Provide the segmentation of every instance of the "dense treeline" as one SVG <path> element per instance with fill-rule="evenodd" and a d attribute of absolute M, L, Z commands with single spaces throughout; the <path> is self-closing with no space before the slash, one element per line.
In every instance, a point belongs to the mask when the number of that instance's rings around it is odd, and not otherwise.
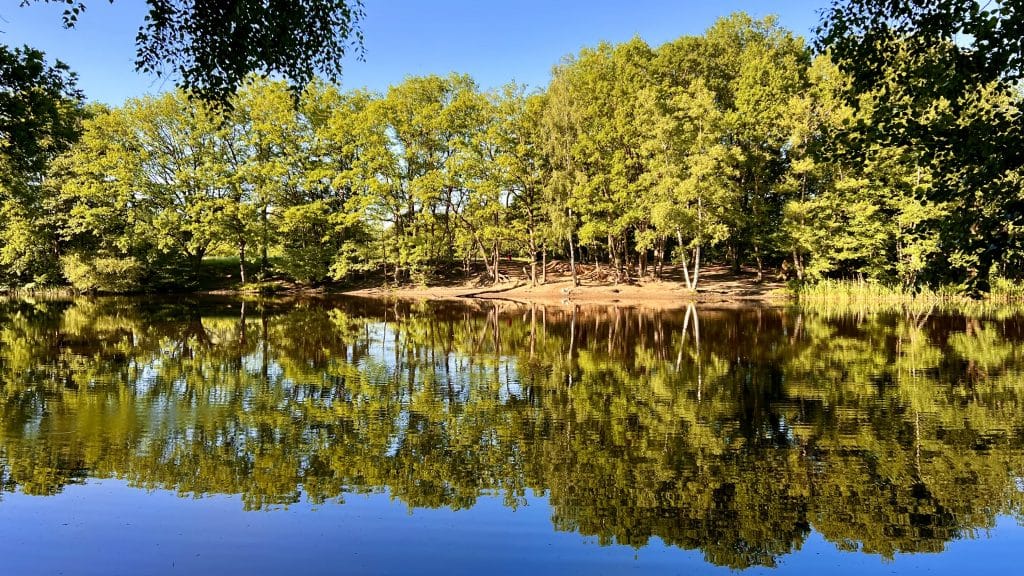
<path fill-rule="evenodd" d="M 618 281 L 661 274 L 665 262 L 682 263 L 688 286 L 697 288 L 701 263 L 709 260 L 781 271 L 796 279 L 865 278 L 908 289 L 949 284 L 976 292 L 988 291 L 990 275 L 1015 280 L 1021 273 L 1020 211 L 1024 198 L 1018 148 L 1024 149 L 1020 118 L 1022 94 L 1010 76 L 992 77 L 931 99 L 911 98 L 903 84 L 939 82 L 949 70 L 929 68 L 910 42 L 891 44 L 896 68 L 867 86 L 848 73 L 850 61 L 834 61 L 775 23 L 738 14 L 720 20 L 701 36 L 687 36 L 655 48 L 638 39 L 586 49 L 555 66 L 549 87 L 534 94 L 514 85 L 487 92 L 466 75 L 411 77 L 381 95 L 316 81 L 297 94 L 282 83 L 254 78 L 238 93 L 228 110 L 209 107 L 180 93 L 134 99 L 114 109 L 71 107 L 82 118 L 80 140 L 23 179 L 18 194 L 0 190 L 0 282 L 9 286 L 68 282 L 82 290 L 122 291 L 183 288 L 194 282 L 205 256 L 236 254 L 242 282 L 266 278 L 272 269 L 303 283 L 316 283 L 375 272 L 394 282 L 419 281 L 479 261 L 496 281 L 501 257 L 524 256 L 532 282 L 541 282 L 542 262 L 551 257 L 605 264 Z M 971 139 L 937 152 L 934 138 L 893 139 L 889 128 L 911 115 L 919 129 L 942 134 L 967 123 Z"/>
<path fill-rule="evenodd" d="M 910 310 L 832 314 L 801 308 L 702 310 L 647 312 L 620 308 L 418 305 L 365 301 L 274 303 L 103 298 L 68 301 L 0 301 L 0 490 L 48 495 L 87 478 L 118 477 L 139 488 L 176 490 L 180 495 L 239 494 L 246 509 L 263 509 L 299 501 L 343 503 L 348 493 L 385 492 L 411 507 L 472 508 L 482 495 L 501 495 L 508 506 L 519 506 L 531 490 L 548 498 L 555 528 L 640 548 L 655 536 L 672 546 L 702 550 L 709 562 L 738 568 L 772 564 L 804 545 L 813 529 L 842 549 L 882 555 L 940 551 L 951 541 L 984 533 L 1004 514 L 1024 520 L 1024 378 L 1024 324 L 1019 313 L 983 318 Z"/>

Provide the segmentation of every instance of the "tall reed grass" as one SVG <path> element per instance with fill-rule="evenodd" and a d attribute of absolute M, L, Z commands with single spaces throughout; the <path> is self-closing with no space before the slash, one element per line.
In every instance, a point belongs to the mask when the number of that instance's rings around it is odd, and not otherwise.
<path fill-rule="evenodd" d="M 822 312 L 845 314 L 857 311 L 868 310 L 875 312 L 887 310 L 917 313 L 928 310 L 954 311 L 970 315 L 989 316 L 1001 316 L 1024 314 L 1024 286 L 1017 282 L 1000 278 L 993 281 L 992 290 L 986 297 L 979 299 L 971 298 L 955 287 L 943 287 L 936 290 L 926 288 L 913 290 L 876 283 L 847 280 L 828 280 L 792 286 L 791 291 L 801 306 L 807 306 Z"/>

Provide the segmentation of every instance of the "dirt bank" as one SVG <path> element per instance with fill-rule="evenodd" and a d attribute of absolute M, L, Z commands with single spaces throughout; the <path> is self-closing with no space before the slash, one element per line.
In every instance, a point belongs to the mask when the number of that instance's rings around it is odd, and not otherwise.
<path fill-rule="evenodd" d="M 457 299 L 493 299 L 550 305 L 565 304 L 602 304 L 660 308 L 684 306 L 689 303 L 772 302 L 784 301 L 790 297 L 784 283 L 773 276 L 765 275 L 764 280 L 758 283 L 756 271 L 746 269 L 736 273 L 723 266 L 713 266 L 701 271 L 697 292 L 686 288 L 681 269 L 676 267 L 667 268 L 660 279 L 647 278 L 616 282 L 606 272 L 597 267 L 580 267 L 581 285 L 574 288 L 567 267 L 554 262 L 548 269 L 546 283 L 530 286 L 527 271 L 511 264 L 501 270 L 507 280 L 496 284 L 486 284 L 477 279 L 434 286 L 372 287 L 344 292 L 351 295 L 422 300 Z"/>

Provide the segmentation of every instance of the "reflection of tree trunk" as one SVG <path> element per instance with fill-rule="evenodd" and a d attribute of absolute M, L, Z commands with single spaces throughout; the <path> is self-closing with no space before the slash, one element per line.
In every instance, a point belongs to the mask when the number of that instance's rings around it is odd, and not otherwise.
<path fill-rule="evenodd" d="M 700 402 L 702 397 L 702 363 L 700 343 L 700 336 L 699 317 L 695 305 L 691 304 L 688 307 L 692 313 L 693 321 L 693 330 L 696 352 L 697 374 L 697 401 Z"/>
<path fill-rule="evenodd" d="M 934 311 L 936 304 L 935 302 L 932 302 L 928 310 L 922 312 L 915 316 L 915 328 L 922 329 L 930 316 L 930 314 Z"/>
<path fill-rule="evenodd" d="M 575 364 L 576 348 L 577 344 L 576 339 L 576 333 L 578 310 L 579 309 L 578 305 L 573 305 L 571 316 L 570 333 L 569 359 L 570 373 L 570 384 L 572 384 L 573 373 L 575 369 Z"/>
<path fill-rule="evenodd" d="M 242 357 L 245 352 L 246 344 L 246 302 L 242 299 L 240 310 L 238 344 L 239 344 L 236 362 L 238 368 L 240 369 L 242 364 Z"/>
<path fill-rule="evenodd" d="M 981 328 L 978 319 L 973 317 L 971 318 L 967 318 L 965 322 L 965 331 L 967 336 L 972 337 L 976 335 L 980 332 Z"/>
<path fill-rule="evenodd" d="M 385 306 L 383 310 L 383 327 L 382 331 L 381 354 L 383 358 L 384 354 L 386 349 L 386 341 L 388 325 L 387 316 L 387 306 Z"/>
<path fill-rule="evenodd" d="M 693 320 L 692 326 L 693 330 L 693 334 L 696 346 L 699 352 L 700 344 L 700 331 L 699 318 L 695 304 L 689 304 L 688 309 L 690 310 Z"/>
<path fill-rule="evenodd" d="M 679 345 L 676 362 L 676 369 L 677 371 L 681 369 L 683 354 L 686 338 L 688 334 L 691 311 L 689 307 L 687 307 L 684 317 L 684 319 Z"/>
<path fill-rule="evenodd" d="M 790 344 L 793 345 L 799 340 L 802 330 L 804 320 L 803 319 L 803 313 L 799 312 L 794 326 L 793 333 L 790 339 Z"/>
<path fill-rule="evenodd" d="M 920 415 L 919 411 L 915 409 L 915 467 L 918 478 L 920 478 L 921 472 L 921 450 L 920 427 Z"/>
<path fill-rule="evenodd" d="M 614 343 L 617 335 L 618 335 L 621 319 L 622 310 L 617 307 L 614 310 L 614 321 L 609 323 L 607 343 L 607 351 L 610 357 L 614 349 Z"/>
<path fill-rule="evenodd" d="M 495 355 L 499 357 L 501 353 L 500 330 L 499 314 L 497 306 L 496 304 L 493 309 L 492 323 L 493 329 L 493 338 Z"/>
<path fill-rule="evenodd" d="M 658 349 L 658 358 L 664 362 L 665 358 L 664 322 L 660 313 L 656 317 L 655 332 L 654 333 L 655 343 Z"/>
<path fill-rule="evenodd" d="M 185 329 L 185 336 L 184 341 L 186 342 L 194 338 L 201 349 L 209 349 L 212 344 L 209 336 L 202 321 L 202 318 L 198 309 L 189 310 L 189 315 Z"/>
<path fill-rule="evenodd" d="M 451 355 L 446 355 L 444 362 L 445 377 L 448 394 L 449 406 L 454 405 L 455 399 L 455 395 L 453 381 L 451 373 L 450 360 L 451 362 Z"/>
<path fill-rule="evenodd" d="M 703 384 L 702 379 L 702 363 L 700 345 L 700 337 L 699 318 L 695 304 L 689 304 L 685 313 L 676 363 L 676 370 L 681 370 L 682 358 L 686 340 L 691 328 L 691 317 L 692 319 L 692 333 L 694 342 L 695 356 L 694 356 L 697 368 L 697 401 L 701 401 Z"/>
<path fill-rule="evenodd" d="M 536 334 L 536 304 L 531 304 L 530 321 L 530 359 L 532 360 L 535 354 Z"/>
<path fill-rule="evenodd" d="M 407 370 L 407 387 L 409 398 L 413 397 L 415 391 L 416 373 L 418 364 L 414 359 L 414 351 L 408 346 L 409 342 L 408 335 L 403 342 L 401 352 L 405 352 L 405 362 Z M 397 345 L 398 341 L 396 332 L 395 362 L 396 370 L 400 370 L 403 364 L 399 361 L 400 355 L 400 351 Z"/>
<path fill-rule="evenodd" d="M 261 333 L 261 354 L 262 358 L 261 369 L 261 375 L 264 382 L 269 382 L 269 347 L 268 324 L 268 319 L 262 306 L 260 309 Z"/>

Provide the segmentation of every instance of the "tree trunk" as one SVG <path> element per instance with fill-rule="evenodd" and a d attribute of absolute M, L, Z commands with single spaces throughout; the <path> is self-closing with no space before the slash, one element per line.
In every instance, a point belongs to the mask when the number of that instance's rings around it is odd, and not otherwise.
<path fill-rule="evenodd" d="M 620 254 L 617 248 L 615 240 L 610 233 L 607 238 L 607 243 L 609 254 L 612 260 L 612 265 L 614 269 L 614 282 L 616 285 L 619 283 L 621 276 L 622 263 Z"/>
<path fill-rule="evenodd" d="M 541 285 L 546 284 L 547 268 L 547 255 L 546 242 L 545 242 L 542 249 L 542 256 L 541 279 Z"/>
<path fill-rule="evenodd" d="M 530 277 L 531 287 L 535 287 L 537 284 L 537 262 L 538 252 L 534 235 L 531 230 L 529 242 L 529 248 L 531 256 L 531 262 Z"/>
<path fill-rule="evenodd" d="M 761 254 L 759 245 L 755 243 L 754 247 L 754 251 L 755 259 L 757 267 L 757 275 L 756 282 L 761 283 L 763 280 L 763 266 Z"/>
<path fill-rule="evenodd" d="M 244 240 L 239 243 L 239 254 L 240 276 L 241 283 L 243 286 L 246 282 L 246 270 L 245 266 L 246 244 Z"/>
<path fill-rule="evenodd" d="M 205 250 L 199 250 L 192 258 L 192 272 L 193 280 L 197 282 L 199 281 L 201 272 L 202 262 L 205 254 Z"/>
<path fill-rule="evenodd" d="M 698 286 L 699 272 L 701 252 L 701 245 L 697 244 L 695 248 L 693 273 L 692 277 L 693 281 L 692 289 L 696 291 Z"/>
<path fill-rule="evenodd" d="M 677 228 L 676 234 L 682 261 L 681 263 L 683 271 L 685 283 L 688 290 L 695 290 L 695 285 L 691 281 L 686 254 L 686 248 L 683 242 L 681 232 Z"/>
<path fill-rule="evenodd" d="M 638 276 L 642 278 L 646 276 L 648 266 L 647 257 L 647 251 L 645 250 L 638 255 L 639 262 L 639 267 Z"/>
<path fill-rule="evenodd" d="M 485 248 L 482 242 L 478 240 L 475 241 L 480 253 L 481 260 L 485 266 L 486 271 L 493 282 L 497 282 L 497 262 L 495 262 L 495 267 L 492 269 L 491 262 L 491 256 Z"/>
<path fill-rule="evenodd" d="M 662 276 L 665 257 L 666 240 L 665 236 L 660 236 L 658 243 L 658 247 L 656 253 L 657 262 L 655 275 L 659 280 Z"/>
<path fill-rule="evenodd" d="M 575 287 L 579 287 L 579 280 L 577 274 L 575 259 L 575 244 L 574 239 L 571 234 L 569 239 L 570 257 L 570 266 L 573 285 Z"/>
<path fill-rule="evenodd" d="M 269 226 L 268 206 L 263 206 L 261 216 L 262 229 L 261 248 L 261 273 L 260 271 L 261 280 L 266 280 L 267 275 L 268 261 Z"/>
<path fill-rule="evenodd" d="M 991 249 L 984 249 L 979 257 L 977 267 L 972 270 L 969 280 L 969 294 L 971 298 L 978 299 L 982 298 L 991 291 L 991 270 L 994 259 Z"/>
<path fill-rule="evenodd" d="M 493 246 L 493 253 L 494 275 L 493 277 L 496 284 L 500 281 L 500 253 L 499 246 L 496 241 Z"/>

